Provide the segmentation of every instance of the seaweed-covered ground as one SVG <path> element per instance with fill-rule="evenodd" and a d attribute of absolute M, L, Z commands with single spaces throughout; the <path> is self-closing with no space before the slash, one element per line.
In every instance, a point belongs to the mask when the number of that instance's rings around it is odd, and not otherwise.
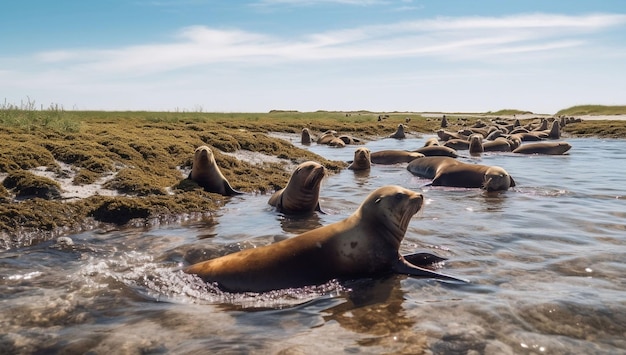
<path fill-rule="evenodd" d="M 308 151 L 296 147 L 279 136 L 298 137 L 305 126 L 315 135 L 330 129 L 367 141 L 392 134 L 399 124 L 405 124 L 409 135 L 431 134 L 440 128 L 440 115 L 434 114 L 351 112 L 323 112 L 306 113 L 283 111 L 264 113 L 172 113 L 142 112 L 78 112 L 3 110 L 0 114 L 0 248 L 10 248 L 27 240 L 33 243 L 62 235 L 109 225 L 142 225 L 158 223 L 172 223 L 191 218 L 209 218 L 229 198 L 206 192 L 185 177 L 190 172 L 194 149 L 202 144 L 212 147 L 222 172 L 234 188 L 245 192 L 267 194 L 285 186 L 295 165 L 303 161 L 314 160 L 323 164 L 331 174 L 348 166 L 345 162 L 327 160 Z M 626 137 L 626 122 L 617 120 L 585 120 L 564 126 L 563 134 L 581 136 Z M 450 130 L 459 129 L 485 117 L 469 117 L 461 115 L 449 115 Z M 537 120 L 532 116 L 525 115 L 522 121 Z"/>

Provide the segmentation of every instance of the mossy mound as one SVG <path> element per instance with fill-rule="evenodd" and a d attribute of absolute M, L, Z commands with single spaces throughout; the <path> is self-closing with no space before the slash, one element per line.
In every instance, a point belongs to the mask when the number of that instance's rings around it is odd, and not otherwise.
<path fill-rule="evenodd" d="M 0 134 L 1 138 L 14 137 L 11 139 L 0 139 L 0 172 L 8 172 L 21 169 L 30 169 L 42 166 L 50 168 L 58 168 L 53 155 L 45 148 L 38 144 L 39 138 L 34 142 L 26 137 L 14 136 L 10 133 L 5 134 Z"/>
<path fill-rule="evenodd" d="M 12 190 L 16 197 L 21 198 L 40 198 L 48 200 L 57 199 L 61 199 L 60 185 L 55 181 L 45 177 L 41 177 L 27 171 L 22 170 L 18 170 L 10 173 L 3 181 L 3 186 Z"/>
<path fill-rule="evenodd" d="M 576 136 L 589 137 L 623 138 L 626 137 L 626 121 L 608 120 L 599 121 L 595 120 L 583 120 L 583 121 L 566 125 L 563 129 L 565 133 Z"/>

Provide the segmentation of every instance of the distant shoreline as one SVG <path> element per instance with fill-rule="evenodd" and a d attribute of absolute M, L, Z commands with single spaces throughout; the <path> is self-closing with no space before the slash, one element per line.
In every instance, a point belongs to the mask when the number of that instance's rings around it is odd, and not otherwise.
<path fill-rule="evenodd" d="M 546 114 L 540 114 L 528 113 L 512 115 L 502 115 L 486 113 L 447 113 L 443 112 L 441 113 L 417 113 L 424 117 L 433 118 L 441 118 L 444 114 L 448 117 L 468 117 L 477 118 L 481 117 L 490 118 L 499 117 L 505 119 L 510 119 L 517 118 L 523 120 L 537 118 L 546 118 L 553 117 L 556 115 Z M 584 120 L 613 120 L 622 121 L 626 120 L 626 115 L 619 114 L 621 115 L 576 115 L 572 116 Z"/>

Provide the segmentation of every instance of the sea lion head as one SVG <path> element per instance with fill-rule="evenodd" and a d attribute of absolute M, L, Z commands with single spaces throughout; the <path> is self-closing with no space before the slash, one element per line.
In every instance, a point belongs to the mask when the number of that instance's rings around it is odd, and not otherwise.
<path fill-rule="evenodd" d="M 354 159 L 352 163 L 348 168 L 354 170 L 363 170 L 370 169 L 371 165 L 371 151 L 367 148 L 361 147 L 356 149 L 354 155 Z"/>
<path fill-rule="evenodd" d="M 470 154 L 483 152 L 484 150 L 482 143 L 482 139 L 483 139 L 482 135 L 478 134 L 471 134 L 469 138 L 469 150 Z"/>
<path fill-rule="evenodd" d="M 211 149 L 208 146 L 204 145 L 196 148 L 194 155 L 193 163 L 192 167 L 191 178 L 194 179 L 198 178 L 202 175 L 206 174 L 210 171 L 212 167 L 216 165 L 215 157 Z"/>
<path fill-rule="evenodd" d="M 514 187 L 515 185 L 514 180 L 510 176 L 507 171 L 500 167 L 496 166 L 490 166 L 485 173 L 482 188 L 488 191 L 506 191 L 510 187 Z"/>
<path fill-rule="evenodd" d="M 304 192 L 309 191 L 319 191 L 320 184 L 326 173 L 326 169 L 319 163 L 312 161 L 306 161 L 308 162 L 301 163 L 292 174 L 287 186 L 288 190 L 291 186 L 296 186 L 299 190 Z"/>
<path fill-rule="evenodd" d="M 301 136 L 301 144 L 311 144 L 311 135 L 309 130 L 306 127 L 302 129 Z"/>
<path fill-rule="evenodd" d="M 557 142 L 556 148 L 556 152 L 559 154 L 563 154 L 570 150 L 572 146 L 569 143 L 565 142 Z"/>
<path fill-rule="evenodd" d="M 521 145 L 522 141 L 519 135 L 510 135 L 508 139 L 511 147 L 511 151 L 515 150 L 517 148 Z"/>
<path fill-rule="evenodd" d="M 366 223 L 368 228 L 375 232 L 378 235 L 384 236 L 389 242 L 393 243 L 394 247 L 399 246 L 405 234 L 412 216 L 422 208 L 424 200 L 422 194 L 396 185 L 388 185 L 377 189 L 371 193 L 364 201 L 359 208 L 358 212 L 361 217 L 361 223 Z"/>

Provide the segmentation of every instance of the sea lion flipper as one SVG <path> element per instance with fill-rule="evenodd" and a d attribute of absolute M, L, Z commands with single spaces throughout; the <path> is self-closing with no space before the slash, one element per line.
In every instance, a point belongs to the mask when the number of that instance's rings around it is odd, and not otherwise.
<path fill-rule="evenodd" d="M 405 274 L 413 276 L 425 277 L 448 281 L 452 281 L 464 283 L 469 283 L 469 280 L 460 278 L 453 276 L 440 273 L 417 266 L 410 263 L 403 258 L 400 258 L 392 267 L 392 271 L 398 273 Z"/>
<path fill-rule="evenodd" d="M 428 267 L 434 264 L 440 263 L 448 259 L 446 258 L 440 257 L 436 255 L 427 253 L 412 253 L 414 254 L 403 255 L 403 258 L 411 264 L 421 267 Z"/>
<path fill-rule="evenodd" d="M 320 206 L 319 201 L 316 206 L 315 211 L 316 211 L 322 214 L 328 214 L 322 210 Z"/>
<path fill-rule="evenodd" d="M 232 188 L 232 187 L 227 180 L 225 180 L 223 181 L 224 185 L 224 191 L 225 191 L 227 196 L 231 196 L 236 195 L 243 194 L 243 192 L 238 191 Z"/>
<path fill-rule="evenodd" d="M 514 181 L 513 177 L 509 177 L 510 179 L 510 187 L 515 187 L 516 185 L 515 181 Z"/>

